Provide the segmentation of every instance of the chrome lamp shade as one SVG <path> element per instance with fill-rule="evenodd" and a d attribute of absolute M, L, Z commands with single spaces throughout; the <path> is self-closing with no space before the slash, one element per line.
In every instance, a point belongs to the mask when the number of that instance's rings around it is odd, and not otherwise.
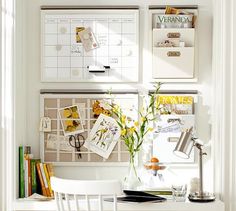
<path fill-rule="evenodd" d="M 190 129 L 184 132 L 182 132 L 178 142 L 173 152 L 176 155 L 179 157 L 187 159 L 189 158 L 192 150 L 194 146 L 199 150 L 199 191 L 195 193 L 190 193 L 188 197 L 190 201 L 197 202 L 208 202 L 216 200 L 214 194 L 208 193 L 203 192 L 203 170 L 202 159 L 203 155 L 205 155 L 207 154 L 202 152 L 202 146 L 204 146 L 196 141 L 196 138 L 193 137 L 192 132 L 193 128 L 191 127 Z"/>
<path fill-rule="evenodd" d="M 185 159 L 189 159 L 190 155 L 194 145 L 194 141 L 192 140 L 192 136 L 190 132 L 188 131 L 184 132 L 182 132 L 178 142 L 174 150 L 175 155 L 177 155 L 177 156 Z"/>

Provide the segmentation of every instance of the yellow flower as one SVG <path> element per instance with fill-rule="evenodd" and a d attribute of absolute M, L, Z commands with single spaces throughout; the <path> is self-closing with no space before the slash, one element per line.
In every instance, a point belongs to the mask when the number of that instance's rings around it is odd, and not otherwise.
<path fill-rule="evenodd" d="M 66 120 L 65 122 L 66 126 L 73 126 L 73 121 L 71 120 Z"/>
<path fill-rule="evenodd" d="M 146 117 L 141 117 L 141 121 L 143 122 L 146 121 Z"/>
<path fill-rule="evenodd" d="M 72 126 L 67 126 L 66 131 L 72 132 L 76 130 L 76 127 Z"/>
<path fill-rule="evenodd" d="M 112 109 L 113 112 L 117 113 L 119 110 L 119 106 L 117 105 L 115 105 Z"/>
<path fill-rule="evenodd" d="M 126 129 L 122 129 L 121 132 L 122 137 L 123 136 L 126 135 L 126 131 L 127 133 Z"/>
<path fill-rule="evenodd" d="M 135 127 L 131 127 L 129 130 L 129 131 L 132 135 L 136 130 Z"/>
<path fill-rule="evenodd" d="M 134 125 L 137 127 L 139 126 L 139 122 L 137 121 L 133 123 L 135 124 Z"/>
<path fill-rule="evenodd" d="M 121 118 L 121 122 L 124 123 L 125 123 L 126 117 L 124 114 Z"/>
<path fill-rule="evenodd" d="M 99 107 L 95 109 L 94 108 L 94 112 L 96 115 L 100 115 L 103 111 L 104 110 L 100 107 Z"/>
<path fill-rule="evenodd" d="M 69 118 L 71 115 L 71 110 L 69 109 L 64 109 L 63 112 L 63 116 L 67 118 Z"/>
<path fill-rule="evenodd" d="M 148 131 L 152 132 L 154 129 L 152 128 L 148 128 Z"/>
<path fill-rule="evenodd" d="M 73 131 L 73 127 L 71 126 L 67 126 L 65 130 L 66 131 L 72 132 Z"/>
<path fill-rule="evenodd" d="M 76 119 L 80 117 L 79 116 L 78 112 L 72 112 L 72 118 Z"/>
<path fill-rule="evenodd" d="M 72 112 L 77 112 L 77 106 L 75 106 L 71 108 Z"/>

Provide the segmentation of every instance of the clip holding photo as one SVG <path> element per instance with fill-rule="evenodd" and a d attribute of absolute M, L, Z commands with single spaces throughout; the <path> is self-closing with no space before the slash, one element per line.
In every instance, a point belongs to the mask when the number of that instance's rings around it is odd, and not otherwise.
<path fill-rule="evenodd" d="M 77 30 L 77 34 L 75 35 L 79 36 L 80 40 L 77 41 L 81 41 L 86 52 L 90 51 L 91 50 L 95 49 L 99 47 L 99 43 L 98 43 L 94 34 L 91 28 L 89 27 L 85 29 L 83 29 L 83 31 L 81 26 L 81 31 Z"/>

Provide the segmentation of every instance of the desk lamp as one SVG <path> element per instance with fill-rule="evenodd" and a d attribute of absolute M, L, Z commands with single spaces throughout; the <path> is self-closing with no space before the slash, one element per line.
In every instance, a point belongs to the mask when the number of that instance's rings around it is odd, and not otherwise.
<path fill-rule="evenodd" d="M 192 134 L 193 127 L 190 128 L 190 129 L 184 132 L 182 132 L 178 142 L 174 150 L 174 154 L 178 156 L 179 157 L 187 159 L 190 157 L 190 154 L 194 146 L 199 150 L 199 191 L 194 193 L 190 193 L 188 197 L 190 201 L 197 202 L 208 202 L 216 200 L 214 194 L 203 192 L 203 173 L 202 156 L 207 154 L 203 152 L 202 151 L 203 144 L 199 143 L 197 140 L 197 138 L 194 138 Z"/>

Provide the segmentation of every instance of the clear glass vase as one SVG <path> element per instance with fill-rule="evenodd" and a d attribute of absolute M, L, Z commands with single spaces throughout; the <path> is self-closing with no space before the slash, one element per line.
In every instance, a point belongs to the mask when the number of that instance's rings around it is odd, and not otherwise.
<path fill-rule="evenodd" d="M 134 159 L 131 158 L 129 164 L 128 168 L 128 172 L 125 178 L 124 179 L 123 189 L 128 190 L 137 190 L 140 185 L 141 187 L 141 180 L 138 175 L 136 167 L 134 163 Z"/>

